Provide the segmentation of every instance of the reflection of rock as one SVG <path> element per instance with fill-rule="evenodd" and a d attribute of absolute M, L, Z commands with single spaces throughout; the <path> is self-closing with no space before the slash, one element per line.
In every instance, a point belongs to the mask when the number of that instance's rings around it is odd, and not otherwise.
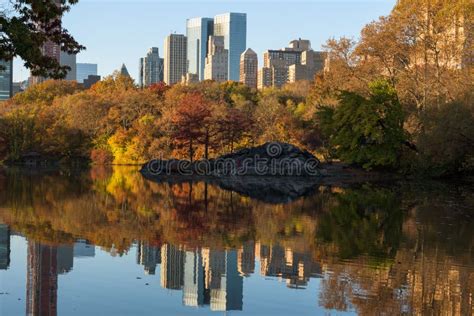
<path fill-rule="evenodd" d="M 293 201 L 300 197 L 309 195 L 313 193 L 319 185 L 319 179 L 314 177 L 304 177 L 300 178 L 294 177 L 272 177 L 268 176 L 218 177 L 186 176 L 175 175 L 167 176 L 153 176 L 143 172 L 143 176 L 149 180 L 156 182 L 173 184 L 195 182 L 203 182 L 220 187 L 225 190 L 231 191 L 268 203 L 285 203 Z"/>
<path fill-rule="evenodd" d="M 225 178 L 219 178 L 216 182 L 222 189 L 233 191 L 246 196 L 269 203 L 283 203 L 290 202 L 300 197 L 314 193 L 318 183 L 307 179 L 302 179 L 283 177 L 227 177 Z"/>

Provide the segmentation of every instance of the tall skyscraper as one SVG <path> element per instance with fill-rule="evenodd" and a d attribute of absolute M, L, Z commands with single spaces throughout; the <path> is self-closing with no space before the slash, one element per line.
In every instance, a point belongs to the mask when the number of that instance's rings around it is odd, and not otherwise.
<path fill-rule="evenodd" d="M 156 46 L 149 49 L 149 50 L 145 58 L 140 58 L 139 73 L 139 83 L 140 87 L 147 87 L 152 84 L 157 83 L 163 81 L 163 69 L 164 63 L 163 59 L 159 55 L 159 50 Z"/>
<path fill-rule="evenodd" d="M 258 57 L 256 53 L 252 49 L 248 48 L 241 56 L 240 63 L 240 81 L 246 85 L 252 88 L 257 88 L 258 66 Z"/>
<path fill-rule="evenodd" d="M 214 80 L 219 82 L 228 81 L 228 50 L 224 48 L 224 36 L 210 36 L 208 42 L 208 55 L 206 58 L 205 72 L 204 79 L 209 80 Z"/>
<path fill-rule="evenodd" d="M 198 18 L 187 19 L 186 35 L 187 39 L 187 54 L 188 66 L 187 73 L 198 75 L 199 80 L 204 80 L 204 76 L 205 60 L 207 56 L 208 40 L 209 36 L 213 35 L 214 21 L 212 18 L 204 18 L 198 17 Z"/>
<path fill-rule="evenodd" d="M 76 74 L 76 79 L 78 83 L 83 83 L 85 79 L 87 79 L 89 75 L 92 75 L 97 76 L 98 72 L 98 66 L 97 64 L 87 63 L 77 63 L 76 68 L 77 69 Z"/>
<path fill-rule="evenodd" d="M 224 45 L 228 52 L 229 56 L 228 61 L 229 64 L 228 69 L 228 80 L 239 81 L 240 71 L 240 59 L 241 55 L 246 49 L 247 17 L 245 13 L 226 13 L 215 16 L 214 21 L 214 36 L 224 36 Z"/>
<path fill-rule="evenodd" d="M 13 63 L 12 59 L 11 61 L 0 60 L 0 65 L 4 69 L 0 69 L 0 101 L 8 99 L 12 96 L 13 92 Z"/>
<path fill-rule="evenodd" d="M 186 74 L 187 66 L 187 40 L 185 35 L 179 34 L 171 34 L 166 37 L 164 45 L 164 80 L 166 84 L 171 85 L 181 81 L 182 76 Z"/>

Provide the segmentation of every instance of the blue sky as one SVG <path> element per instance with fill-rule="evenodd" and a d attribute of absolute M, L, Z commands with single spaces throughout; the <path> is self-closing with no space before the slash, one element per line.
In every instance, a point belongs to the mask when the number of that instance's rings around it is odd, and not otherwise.
<path fill-rule="evenodd" d="M 217 14 L 227 12 L 247 12 L 247 46 L 255 50 L 261 59 L 264 50 L 285 47 L 289 41 L 300 37 L 311 40 L 314 49 L 320 49 L 328 38 L 344 36 L 358 38 L 361 28 L 366 24 L 380 16 L 389 14 L 396 0 L 260 0 L 165 0 L 81 0 L 63 18 L 63 24 L 80 43 L 87 47 L 87 50 L 80 53 L 77 58 L 78 62 L 98 63 L 99 75 L 108 75 L 125 63 L 132 77 L 137 78 L 138 70 L 138 59 L 146 54 L 148 47 L 158 46 L 162 57 L 164 37 L 173 32 L 185 34 L 185 24 L 187 18 L 202 16 L 212 17 Z M 20 60 L 15 60 L 14 69 L 14 80 L 19 81 L 27 78 L 29 74 L 28 70 L 24 69 Z"/>

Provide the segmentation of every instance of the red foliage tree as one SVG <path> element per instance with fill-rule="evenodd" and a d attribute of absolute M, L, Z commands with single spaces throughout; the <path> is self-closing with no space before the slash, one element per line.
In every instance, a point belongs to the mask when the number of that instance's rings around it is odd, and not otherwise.
<path fill-rule="evenodd" d="M 164 97 L 165 93 L 170 89 L 170 86 L 163 82 L 157 82 L 159 83 L 154 83 L 149 86 L 148 89 L 156 94 L 160 99 Z"/>
<path fill-rule="evenodd" d="M 218 124 L 219 137 L 221 141 L 225 146 L 229 148 L 232 153 L 235 143 L 240 141 L 244 137 L 245 133 L 249 131 L 253 125 L 253 120 L 247 116 L 243 111 L 236 108 L 227 108 L 225 112 L 223 117 L 219 119 Z"/>
<path fill-rule="evenodd" d="M 208 102 L 205 101 L 201 93 L 188 93 L 179 102 L 177 107 L 174 112 L 171 121 L 173 129 L 172 136 L 178 147 L 184 148 L 188 148 L 188 152 L 190 161 L 193 161 L 195 146 L 199 144 L 201 140 L 206 138 L 206 130 L 204 127 L 212 116 L 211 110 L 208 105 Z"/>

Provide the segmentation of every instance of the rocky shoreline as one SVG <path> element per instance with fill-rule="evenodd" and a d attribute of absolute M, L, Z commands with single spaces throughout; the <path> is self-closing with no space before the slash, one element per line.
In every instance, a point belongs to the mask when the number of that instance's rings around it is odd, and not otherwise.
<path fill-rule="evenodd" d="M 347 186 L 359 183 L 388 181 L 396 179 L 396 175 L 376 172 L 369 172 L 342 164 L 321 164 L 317 158 L 310 153 L 290 144 L 282 143 L 267 143 L 260 146 L 244 149 L 212 160 L 191 162 L 184 160 L 153 160 L 143 165 L 140 171 L 145 178 L 151 181 L 164 183 L 205 182 L 247 196 L 271 203 L 284 203 L 313 193 L 320 186 Z"/>

